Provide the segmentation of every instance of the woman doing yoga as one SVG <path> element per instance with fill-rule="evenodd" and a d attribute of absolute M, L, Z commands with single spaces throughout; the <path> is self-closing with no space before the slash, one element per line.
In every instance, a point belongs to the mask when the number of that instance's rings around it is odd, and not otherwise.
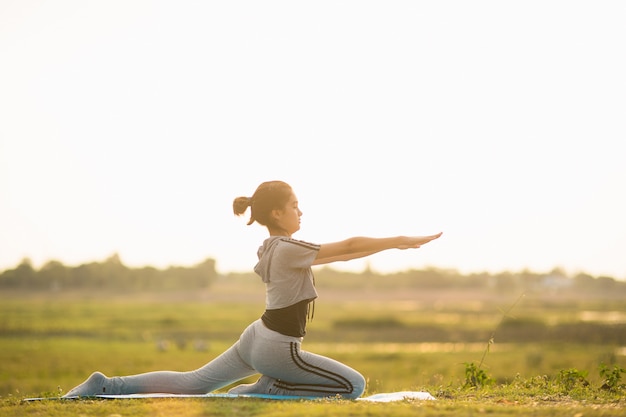
<path fill-rule="evenodd" d="M 235 215 L 243 215 L 250 206 L 251 215 L 248 225 L 256 222 L 268 228 L 269 236 L 258 250 L 258 262 L 254 269 L 266 285 L 266 309 L 262 316 L 246 328 L 236 343 L 223 353 L 199 369 L 187 372 L 159 371 L 120 377 L 108 377 L 97 371 L 84 382 L 67 393 L 64 397 L 89 396 L 108 394 L 167 393 L 178 394 L 206 394 L 253 375 L 262 374 L 256 383 L 235 386 L 228 392 L 234 394 L 268 394 L 272 395 L 359 398 L 365 389 L 365 379 L 359 372 L 335 360 L 302 350 L 301 345 L 306 332 L 307 321 L 312 318 L 314 301 L 317 297 L 311 266 L 360 258 L 385 250 L 417 248 L 441 236 L 441 233 L 418 237 L 402 236 L 382 238 L 355 237 L 332 243 L 316 244 L 294 239 L 292 235 L 300 229 L 301 211 L 295 194 L 287 183 L 280 181 L 263 182 L 251 197 L 238 197 L 232 202 Z"/>

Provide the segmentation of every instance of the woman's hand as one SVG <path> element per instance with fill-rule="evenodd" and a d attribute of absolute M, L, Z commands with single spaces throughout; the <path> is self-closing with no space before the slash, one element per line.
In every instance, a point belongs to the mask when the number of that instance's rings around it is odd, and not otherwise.
<path fill-rule="evenodd" d="M 427 236 L 405 237 L 406 241 L 397 246 L 398 249 L 403 249 L 420 248 L 420 246 L 438 238 L 442 235 L 442 232 L 434 235 Z"/>

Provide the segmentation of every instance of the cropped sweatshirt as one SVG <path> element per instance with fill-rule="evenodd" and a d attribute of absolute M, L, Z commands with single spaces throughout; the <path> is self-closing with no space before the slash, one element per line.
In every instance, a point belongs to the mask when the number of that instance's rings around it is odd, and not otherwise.
<path fill-rule="evenodd" d="M 314 278 L 311 267 L 320 249 L 320 245 L 281 236 L 271 236 L 263 242 L 257 253 L 259 260 L 254 269 L 266 285 L 266 310 L 261 318 L 266 327 L 285 335 L 297 337 L 303 337 L 306 333 L 306 323 L 313 313 L 313 302 L 318 296 L 315 287 Z"/>

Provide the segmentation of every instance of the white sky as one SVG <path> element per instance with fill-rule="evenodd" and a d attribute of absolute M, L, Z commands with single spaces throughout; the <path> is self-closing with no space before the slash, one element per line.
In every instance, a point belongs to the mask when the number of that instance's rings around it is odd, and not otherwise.
<path fill-rule="evenodd" d="M 192 265 L 211 256 L 221 272 L 250 270 L 266 230 L 231 215 L 233 197 L 252 194 L 259 182 L 280 178 L 294 185 L 304 216 L 297 238 L 322 243 L 357 235 L 379 236 L 444 232 L 443 238 L 417 251 L 394 251 L 370 257 L 371 268 L 382 272 L 432 266 L 470 272 L 530 269 L 539 273 L 559 266 L 567 271 L 626 278 L 626 35 L 626 3 L 622 1 L 246 1 L 64 1 L 1 0 L 0 13 L 0 270 L 13 267 L 28 256 L 37 268 L 53 258 L 69 265 L 102 260 L 117 252 L 128 266 Z M 366 261 L 351 261 L 336 268 L 362 270 Z"/>

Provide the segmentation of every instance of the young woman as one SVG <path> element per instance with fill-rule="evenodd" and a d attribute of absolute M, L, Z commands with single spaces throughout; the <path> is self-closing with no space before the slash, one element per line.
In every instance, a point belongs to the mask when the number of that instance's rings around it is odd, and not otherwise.
<path fill-rule="evenodd" d="M 295 194 L 289 185 L 281 181 L 263 182 L 251 197 L 238 197 L 232 202 L 235 215 L 243 215 L 250 206 L 251 215 L 248 225 L 256 222 L 268 228 L 269 236 L 258 250 L 258 262 L 254 269 L 266 285 L 266 310 L 260 319 L 248 326 L 235 344 L 222 354 L 197 370 L 186 372 L 160 371 L 130 376 L 108 378 L 100 372 L 93 373 L 85 382 L 68 392 L 65 397 L 111 394 L 151 393 L 202 394 L 213 391 L 255 374 L 262 374 L 255 384 L 237 385 L 228 392 L 235 394 L 261 394 L 299 396 L 338 396 L 350 399 L 358 398 L 365 389 L 365 378 L 353 369 L 332 359 L 301 350 L 301 344 L 305 335 L 307 321 L 313 317 L 313 305 L 317 296 L 311 266 L 360 258 L 385 250 L 417 248 L 441 236 L 441 233 L 419 237 L 402 236 L 385 238 L 354 237 L 342 241 L 320 245 L 293 239 L 292 235 L 300 229 L 301 211 Z"/>

